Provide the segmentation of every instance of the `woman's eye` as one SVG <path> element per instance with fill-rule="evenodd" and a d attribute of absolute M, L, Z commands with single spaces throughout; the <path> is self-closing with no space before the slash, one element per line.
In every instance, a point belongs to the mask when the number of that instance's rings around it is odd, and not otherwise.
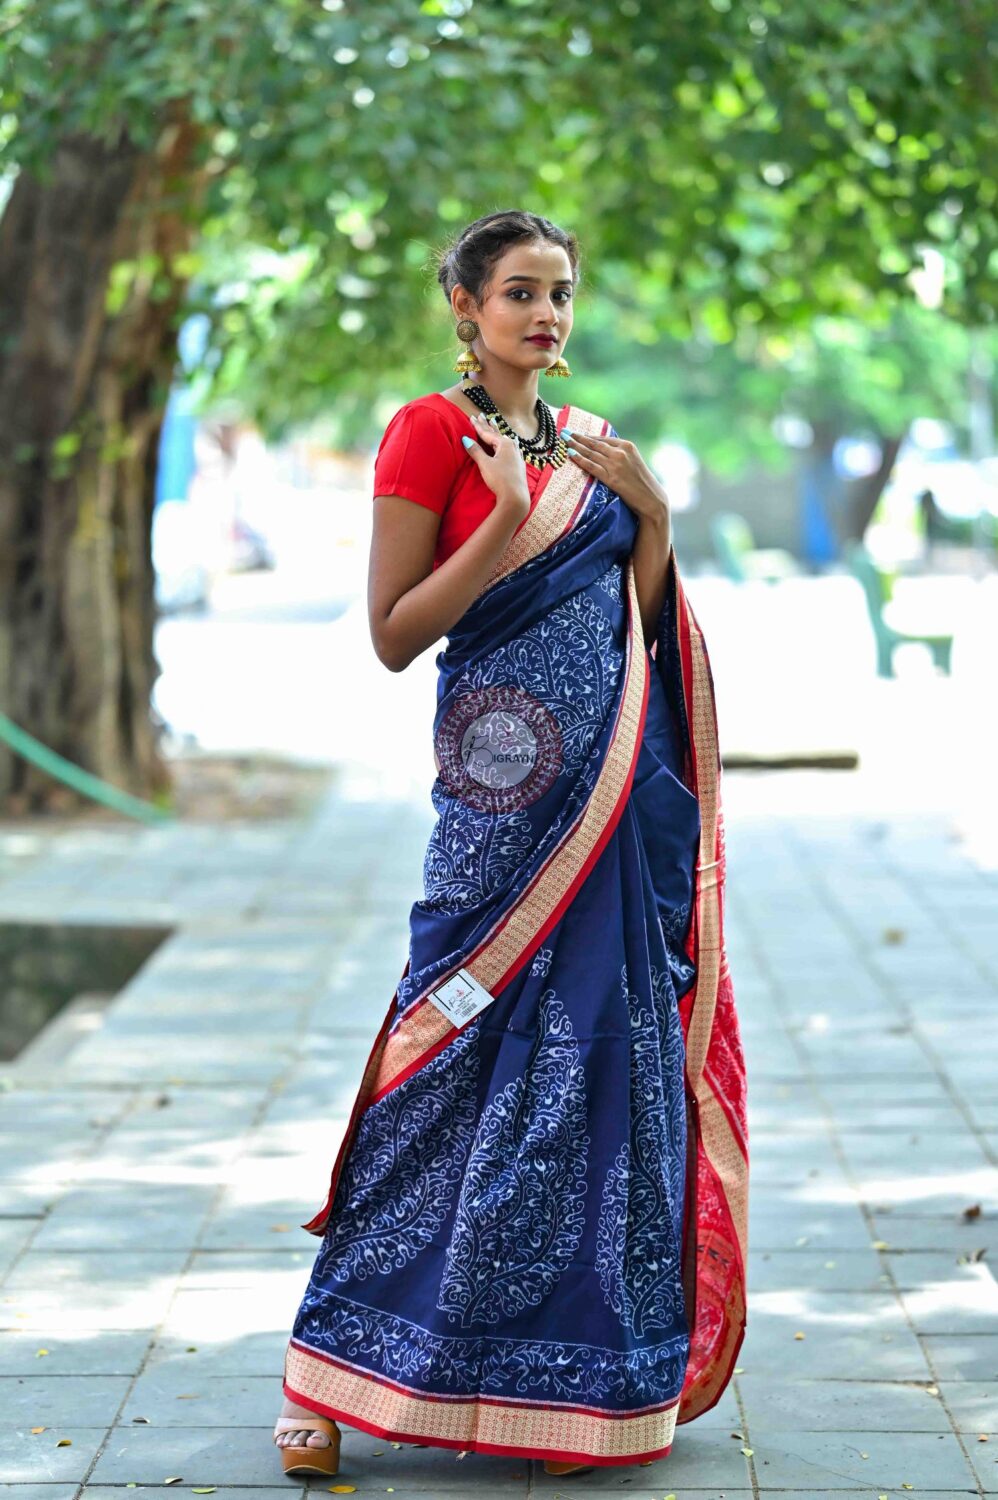
<path fill-rule="evenodd" d="M 527 288 L 515 288 L 508 294 L 511 298 L 518 297 L 520 293 L 529 296 L 530 294 Z M 561 289 L 554 294 L 561 297 L 565 301 L 571 300 L 571 293 L 566 289 Z"/>

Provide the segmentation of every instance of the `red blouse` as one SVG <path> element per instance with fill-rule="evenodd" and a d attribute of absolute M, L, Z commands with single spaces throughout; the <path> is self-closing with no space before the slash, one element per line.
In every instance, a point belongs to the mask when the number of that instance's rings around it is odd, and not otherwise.
<path fill-rule="evenodd" d="M 434 557 L 434 570 L 476 530 L 495 503 L 495 496 L 460 441 L 463 434 L 478 438 L 469 415 L 442 394 L 435 392 L 406 403 L 392 418 L 385 430 L 375 461 L 373 495 L 399 494 L 434 511 L 441 517 Z M 525 467 L 532 512 L 539 493 L 539 484 L 550 472 L 527 463 Z M 568 403 L 560 409 L 556 424 L 560 428 L 567 419 Z"/>

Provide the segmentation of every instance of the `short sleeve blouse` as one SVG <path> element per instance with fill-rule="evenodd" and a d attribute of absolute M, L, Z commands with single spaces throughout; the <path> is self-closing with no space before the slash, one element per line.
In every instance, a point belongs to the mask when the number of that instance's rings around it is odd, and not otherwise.
<path fill-rule="evenodd" d="M 434 557 L 434 569 L 449 557 L 477 528 L 495 505 L 495 497 L 461 442 L 462 435 L 477 436 L 471 418 L 453 402 L 438 392 L 408 402 L 394 415 L 386 428 L 375 461 L 373 495 L 397 494 L 424 506 L 441 516 Z M 532 512 L 540 491 L 540 483 L 551 471 L 525 465 Z M 558 417 L 559 428 L 567 418 L 567 406 L 561 407 Z"/>

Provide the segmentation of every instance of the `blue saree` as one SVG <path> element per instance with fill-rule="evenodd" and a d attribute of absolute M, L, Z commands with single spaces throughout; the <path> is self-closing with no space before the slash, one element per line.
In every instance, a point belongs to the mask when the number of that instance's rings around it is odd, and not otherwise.
<path fill-rule="evenodd" d="M 631 553 L 639 521 L 618 495 L 571 463 L 543 474 L 544 490 L 437 657 L 435 822 L 424 858 L 424 897 L 411 906 L 408 960 L 366 1065 L 323 1208 L 302 1227 L 322 1239 L 286 1350 L 284 1389 L 290 1399 L 374 1435 L 431 1446 L 609 1466 L 668 1455 L 676 1426 L 711 1408 L 726 1387 L 744 1334 L 748 1148 L 744 1064 L 723 940 L 724 852 L 714 694 L 705 646 L 670 555 L 666 595 L 650 651 L 643 642 Z M 603 420 L 572 406 L 565 420 L 575 431 L 615 435 Z"/>

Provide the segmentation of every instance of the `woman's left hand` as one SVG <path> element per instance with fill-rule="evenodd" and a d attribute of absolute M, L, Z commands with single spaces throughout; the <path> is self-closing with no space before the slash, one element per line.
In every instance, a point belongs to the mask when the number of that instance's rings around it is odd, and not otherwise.
<path fill-rule="evenodd" d="M 659 518 L 663 508 L 668 508 L 668 498 L 662 486 L 645 463 L 633 442 L 617 437 L 596 437 L 570 431 L 566 436 L 571 460 L 614 490 L 639 517 Z"/>

